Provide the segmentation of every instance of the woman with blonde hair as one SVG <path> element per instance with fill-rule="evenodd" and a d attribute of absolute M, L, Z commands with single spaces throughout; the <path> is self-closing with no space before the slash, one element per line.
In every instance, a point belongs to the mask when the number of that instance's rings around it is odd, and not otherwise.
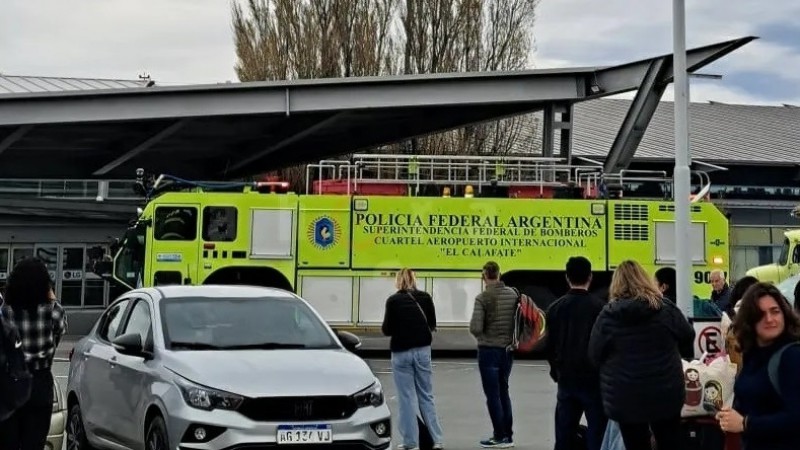
<path fill-rule="evenodd" d="M 404 268 L 397 273 L 395 284 L 397 291 L 387 299 L 382 329 L 384 335 L 391 337 L 390 343 L 392 370 L 399 405 L 398 424 L 402 442 L 398 449 L 418 449 L 420 432 L 417 420 L 417 410 L 419 410 L 430 434 L 434 449 L 442 449 L 443 434 L 437 415 L 434 400 L 432 384 L 432 362 L 431 355 L 432 333 L 436 328 L 436 318 L 435 309 L 431 296 L 426 292 L 417 289 L 415 273 L 410 269 Z"/>
<path fill-rule="evenodd" d="M 650 448 L 651 430 L 659 450 L 679 450 L 679 441 L 681 412 L 685 397 L 684 379 L 681 357 L 692 358 L 695 331 L 674 303 L 665 300 L 654 280 L 638 262 L 629 260 L 621 263 L 613 274 L 609 293 L 610 301 L 604 308 L 596 321 L 590 338 L 589 357 L 599 369 L 604 410 L 608 418 L 618 423 L 625 447 L 629 449 Z"/>

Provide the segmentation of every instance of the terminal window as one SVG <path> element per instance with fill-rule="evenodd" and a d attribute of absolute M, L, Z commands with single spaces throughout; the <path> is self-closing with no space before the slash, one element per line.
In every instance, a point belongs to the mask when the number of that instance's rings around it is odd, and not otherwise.
<path fill-rule="evenodd" d="M 158 207 L 155 213 L 154 238 L 163 241 L 191 241 L 196 239 L 197 235 L 197 209 L 193 207 L 173 206 L 169 207 Z"/>

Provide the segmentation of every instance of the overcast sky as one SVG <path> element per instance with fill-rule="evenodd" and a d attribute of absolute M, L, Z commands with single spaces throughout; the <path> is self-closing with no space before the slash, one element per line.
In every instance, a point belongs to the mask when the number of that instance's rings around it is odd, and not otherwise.
<path fill-rule="evenodd" d="M 153 2 L 126 0 L 0 0 L 0 73 L 15 75 L 114 78 L 134 79 L 145 71 L 161 84 L 211 83 L 237 80 L 233 68 L 235 57 L 231 32 L 229 0 L 164 0 Z M 687 44 L 690 48 L 748 35 L 760 36 L 758 40 L 706 68 L 702 72 L 724 75 L 722 80 L 692 80 L 691 101 L 773 104 L 789 103 L 800 104 L 800 0 L 770 0 L 766 3 L 747 0 L 687 0 Z M 542 0 L 534 32 L 536 47 L 531 63 L 537 68 L 616 64 L 672 52 L 671 0 Z M 671 88 L 663 99 L 672 99 Z"/>

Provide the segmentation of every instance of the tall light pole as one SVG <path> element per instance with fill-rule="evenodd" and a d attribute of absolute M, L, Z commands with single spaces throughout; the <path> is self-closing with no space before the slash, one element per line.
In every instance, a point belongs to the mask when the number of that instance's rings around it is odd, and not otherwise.
<path fill-rule="evenodd" d="M 674 90 L 675 94 L 674 105 L 675 159 L 674 178 L 675 226 L 676 284 L 677 304 L 687 318 L 693 316 L 693 305 L 690 281 L 692 266 L 690 251 L 690 181 L 691 183 L 688 115 L 689 91 L 686 55 L 685 4 L 684 0 L 673 0 L 673 46 Z"/>

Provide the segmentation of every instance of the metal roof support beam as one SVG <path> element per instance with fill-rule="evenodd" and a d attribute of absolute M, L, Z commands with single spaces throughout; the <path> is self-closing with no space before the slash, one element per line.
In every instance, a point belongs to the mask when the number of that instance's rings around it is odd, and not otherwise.
<path fill-rule="evenodd" d="M 555 117 L 555 109 L 554 105 L 546 105 L 543 111 L 543 124 L 542 147 L 542 157 L 552 157 L 554 150 L 554 141 L 553 137 Z"/>
<path fill-rule="evenodd" d="M 410 132 L 402 122 L 384 130 L 379 127 L 373 127 L 353 136 L 353 141 L 334 140 L 324 147 L 317 145 L 306 146 L 301 143 L 292 147 L 286 152 L 277 153 L 266 161 L 264 159 L 254 162 L 247 172 L 232 173 L 228 174 L 230 179 L 264 171 L 278 169 L 298 164 L 315 163 L 320 159 L 325 159 L 348 153 L 367 151 L 383 145 L 406 139 L 428 136 L 443 131 L 452 130 L 468 126 L 497 121 L 517 116 L 523 114 L 528 114 L 541 110 L 543 106 L 533 107 L 506 104 L 487 108 L 474 108 L 467 112 L 465 117 L 459 117 L 446 111 L 441 114 L 443 122 L 439 123 L 426 122 L 427 126 Z"/>
<path fill-rule="evenodd" d="M 566 159 L 568 164 L 571 164 L 572 156 L 572 133 L 573 131 L 572 122 L 574 115 L 574 104 L 571 103 L 565 106 L 565 110 L 561 114 L 561 120 L 556 124 L 560 131 L 560 157 Z"/>
<path fill-rule="evenodd" d="M 275 151 L 285 147 L 313 134 L 318 131 L 334 124 L 338 121 L 347 116 L 347 112 L 340 112 L 331 116 L 300 132 L 286 138 L 265 149 L 254 153 L 229 167 L 224 171 L 237 171 L 243 167 Z"/>
<path fill-rule="evenodd" d="M 164 139 L 172 135 L 188 123 L 189 119 L 183 119 L 173 123 L 148 139 L 144 142 L 129 151 L 118 158 L 92 173 L 95 176 L 102 176 L 139 154 L 143 152 Z"/>
<path fill-rule="evenodd" d="M 544 107 L 543 114 L 542 157 L 553 157 L 555 149 L 554 140 L 554 134 L 557 129 L 560 133 L 559 156 L 569 161 L 571 160 L 572 141 L 572 121 L 573 103 L 565 104 L 550 104 Z M 548 181 L 553 181 L 551 178 L 552 173 L 545 173 L 544 175 Z M 558 119 L 555 115 L 559 115 Z"/>
<path fill-rule="evenodd" d="M 629 109 L 606 159 L 604 166 L 604 173 L 616 173 L 628 167 L 636 151 L 658 106 L 660 100 L 668 84 L 662 81 L 665 71 L 671 68 L 664 57 L 651 62 L 643 81 Z"/>
<path fill-rule="evenodd" d="M 668 54 L 659 57 L 607 68 L 601 69 L 589 74 L 584 75 L 585 79 L 584 87 L 587 100 L 609 96 L 632 91 L 641 85 L 650 66 L 655 60 L 665 60 L 669 66 L 659 81 L 670 84 L 673 80 L 672 54 Z M 719 59 L 754 40 L 756 37 L 745 37 L 697 48 L 687 51 L 687 70 L 691 73 Z"/>
<path fill-rule="evenodd" d="M 24 125 L 19 127 L 13 132 L 8 136 L 0 142 L 0 155 L 13 144 L 25 136 L 33 127 L 33 125 Z"/>

